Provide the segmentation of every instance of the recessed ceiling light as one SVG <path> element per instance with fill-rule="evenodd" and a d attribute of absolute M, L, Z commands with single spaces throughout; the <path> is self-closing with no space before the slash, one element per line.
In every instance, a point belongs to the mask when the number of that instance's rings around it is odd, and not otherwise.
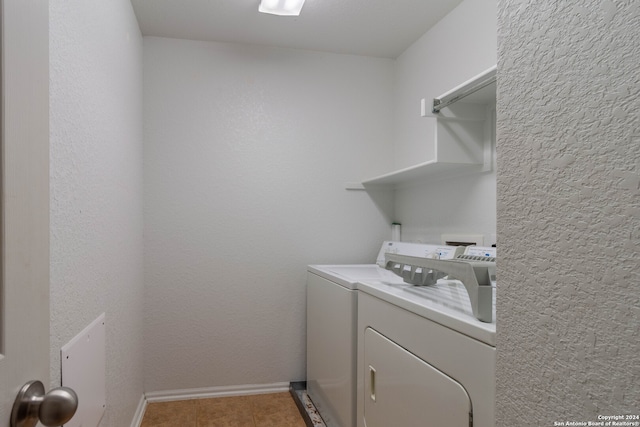
<path fill-rule="evenodd" d="M 261 0 L 259 7 L 259 12 L 272 14 L 284 16 L 296 16 L 300 15 L 301 10 L 304 4 L 305 0 Z"/>

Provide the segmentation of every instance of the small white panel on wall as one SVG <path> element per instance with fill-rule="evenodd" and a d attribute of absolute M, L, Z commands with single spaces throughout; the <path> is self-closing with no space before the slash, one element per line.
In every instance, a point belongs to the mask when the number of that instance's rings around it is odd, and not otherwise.
<path fill-rule="evenodd" d="M 103 313 L 79 334 L 61 348 L 62 385 L 71 388 L 77 393 L 79 402 L 77 411 L 73 418 L 64 426 L 69 427 L 97 427 L 104 414 L 106 405 L 105 376 L 105 314 Z"/>

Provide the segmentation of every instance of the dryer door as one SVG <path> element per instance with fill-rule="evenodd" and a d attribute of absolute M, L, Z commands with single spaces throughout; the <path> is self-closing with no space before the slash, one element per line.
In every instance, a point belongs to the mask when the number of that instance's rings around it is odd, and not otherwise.
<path fill-rule="evenodd" d="M 365 389 L 364 417 L 367 427 L 387 427 L 391 426 L 416 427 L 470 427 L 471 402 L 468 394 L 462 385 L 429 364 L 372 329 L 368 327 L 365 332 L 364 349 Z"/>

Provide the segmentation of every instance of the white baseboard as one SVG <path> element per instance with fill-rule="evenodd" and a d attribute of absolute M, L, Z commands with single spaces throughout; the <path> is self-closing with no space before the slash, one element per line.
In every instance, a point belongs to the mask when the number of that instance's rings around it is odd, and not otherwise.
<path fill-rule="evenodd" d="M 145 393 L 146 403 L 174 401 L 193 399 L 247 395 L 284 392 L 289 391 L 289 382 L 280 383 L 253 385 L 225 386 L 176 390 L 151 392 Z"/>
<path fill-rule="evenodd" d="M 140 400 L 132 421 L 131 426 L 132 427 L 140 427 L 141 424 L 143 419 L 147 404 L 147 399 L 146 399 L 144 394 L 143 393 Z"/>

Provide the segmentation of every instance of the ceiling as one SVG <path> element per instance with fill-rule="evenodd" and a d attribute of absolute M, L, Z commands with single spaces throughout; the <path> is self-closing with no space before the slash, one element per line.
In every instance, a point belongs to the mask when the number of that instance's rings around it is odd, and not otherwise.
<path fill-rule="evenodd" d="M 307 0 L 299 17 L 287 17 L 258 13 L 259 0 L 131 0 L 136 15 L 143 35 L 209 41 L 244 43 L 390 58 L 396 58 L 408 47 L 437 22 L 459 4 L 462 0 Z"/>

